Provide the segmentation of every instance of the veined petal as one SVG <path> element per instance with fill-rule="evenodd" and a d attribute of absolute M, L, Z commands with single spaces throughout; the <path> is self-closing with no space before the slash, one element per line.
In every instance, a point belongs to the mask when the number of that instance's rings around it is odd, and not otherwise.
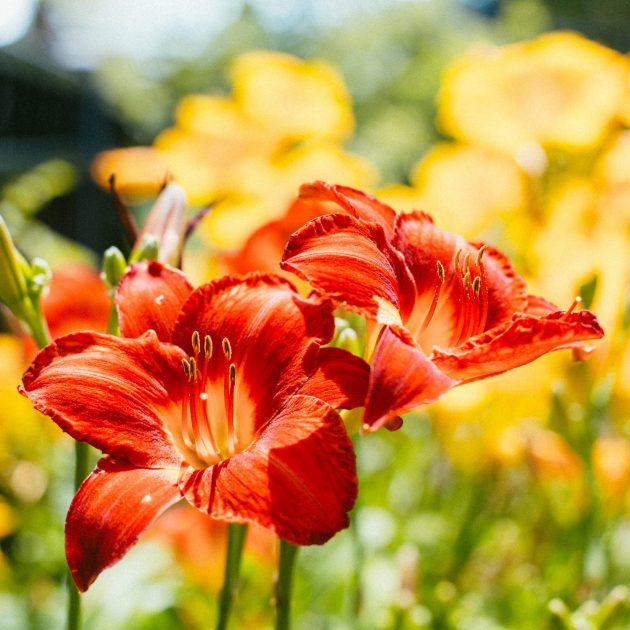
<path fill-rule="evenodd" d="M 421 405 L 434 402 L 459 382 L 441 372 L 405 334 L 402 330 L 396 330 L 385 326 L 378 341 L 373 355 L 369 387 L 364 414 L 364 429 L 376 430 L 400 414 L 411 410 Z"/>
<path fill-rule="evenodd" d="M 161 341 L 170 341 L 172 328 L 181 307 L 193 289 L 182 272 L 155 261 L 149 261 L 132 265 L 120 281 L 116 294 L 116 303 L 121 333 L 125 337 L 137 337 L 150 329 L 154 329 Z"/>
<path fill-rule="evenodd" d="M 294 233 L 286 246 L 282 264 L 282 268 L 293 272 L 327 294 L 335 301 L 350 310 L 385 324 L 399 323 L 412 308 L 415 295 L 415 286 L 402 257 L 390 244 L 381 225 L 365 222 L 344 214 L 334 214 L 316 218 Z"/>
<path fill-rule="evenodd" d="M 389 239 L 391 237 L 396 213 L 391 207 L 372 196 L 356 189 L 345 186 L 333 185 L 320 181 L 309 184 L 303 184 L 300 189 L 300 198 L 304 200 L 323 202 L 332 202 L 350 214 L 361 220 L 380 223 Z M 331 213 L 338 212 L 338 210 L 332 210 Z"/>
<path fill-rule="evenodd" d="M 81 485 L 69 508 L 66 521 L 66 554 L 69 567 L 79 591 L 86 591 L 90 585 L 103 570 L 115 563 L 136 543 L 138 538 L 147 527 L 169 507 L 182 498 L 177 482 L 180 469 L 140 469 L 105 458 L 101 460 L 96 468 Z"/>
<path fill-rule="evenodd" d="M 104 334 L 84 332 L 74 333 L 58 339 L 40 352 L 24 375 L 20 392 L 31 400 L 34 407 L 49 417 L 75 439 L 86 442 L 117 459 L 123 459 L 143 467 L 166 467 L 179 465 L 181 459 L 174 448 L 161 416 L 171 412 L 174 401 L 180 400 L 183 377 L 181 361 L 185 355 L 178 347 L 160 343 L 152 330 L 138 339 L 123 339 Z"/>
<path fill-rule="evenodd" d="M 310 377 L 299 391 L 300 394 L 313 396 L 322 399 L 334 408 L 350 409 L 363 406 L 367 392 L 370 370 L 369 365 L 362 359 L 341 348 L 331 347 L 321 348 L 319 356 L 319 366 L 316 372 Z"/>
<path fill-rule="evenodd" d="M 440 369 L 453 378 L 466 382 L 476 380 L 501 373 L 530 362 L 548 352 L 564 348 L 581 347 L 583 341 L 600 338 L 604 333 L 595 316 L 586 310 L 573 313 L 558 311 L 544 317 L 538 317 L 526 314 L 517 314 L 510 320 L 482 334 L 472 338 L 461 347 L 448 349 L 434 348 L 431 358 Z"/>
<path fill-rule="evenodd" d="M 242 277 L 225 277 L 202 286 L 195 290 L 183 307 L 176 324 L 173 340 L 188 352 L 192 353 L 191 338 L 194 331 L 198 331 L 202 339 L 208 334 L 216 348 L 215 353 L 221 353 L 222 339 L 228 339 L 231 349 L 230 361 L 235 367 L 237 397 L 249 398 L 248 406 L 254 413 L 254 431 L 273 416 L 286 397 L 294 393 L 318 367 L 319 345 L 329 342 L 334 333 L 334 321 L 331 303 L 316 296 L 306 299 L 300 297 L 289 282 L 277 276 L 253 273 Z M 216 381 L 223 378 L 217 370 L 223 369 L 223 362 L 217 361 L 209 364 L 209 378 Z"/>
<path fill-rule="evenodd" d="M 221 463 L 204 470 L 189 469 L 180 482 L 182 492 L 188 501 L 214 518 L 231 522 L 255 522 L 274 531 L 280 537 L 295 544 L 322 544 L 349 523 L 347 514 L 356 500 L 357 482 L 353 449 L 339 416 L 332 408 L 316 398 L 298 395 L 290 398 L 287 403 L 261 432 L 249 448 Z"/>

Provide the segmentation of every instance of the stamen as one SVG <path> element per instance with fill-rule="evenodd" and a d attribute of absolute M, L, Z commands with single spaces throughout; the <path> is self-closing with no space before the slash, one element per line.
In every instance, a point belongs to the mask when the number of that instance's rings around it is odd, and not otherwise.
<path fill-rule="evenodd" d="M 200 350 L 200 335 L 199 333 L 196 329 L 192 334 L 192 345 L 195 355 L 199 354 Z"/>
<path fill-rule="evenodd" d="M 484 253 L 487 248 L 487 244 L 484 244 L 479 248 L 476 261 L 478 266 L 481 263 Z"/>
<path fill-rule="evenodd" d="M 224 337 L 222 341 L 222 347 L 225 357 L 228 361 L 231 359 L 232 355 L 232 350 L 231 345 L 228 338 Z"/>
<path fill-rule="evenodd" d="M 470 261 L 471 253 L 469 250 L 465 255 L 462 269 L 462 273 L 464 274 L 468 274 Z"/>
<path fill-rule="evenodd" d="M 462 251 L 460 247 L 456 252 L 455 254 L 454 261 L 454 270 L 456 274 L 457 272 Z"/>
<path fill-rule="evenodd" d="M 444 267 L 440 260 L 436 260 L 436 264 L 438 281 L 435 283 L 432 300 L 424 320 L 419 330 L 421 334 L 428 326 L 435 312 L 438 303 L 441 290 L 445 280 L 445 272 Z"/>
<path fill-rule="evenodd" d="M 204 355 L 206 359 L 206 360 L 210 359 L 213 353 L 213 343 L 211 337 L 207 333 L 204 337 Z"/>
<path fill-rule="evenodd" d="M 462 283 L 463 293 L 461 303 L 462 316 L 460 322 L 459 333 L 456 339 L 455 345 L 458 346 L 468 337 L 468 333 L 470 326 L 471 315 L 472 297 L 470 294 L 470 272 L 466 271 L 462 278 Z M 467 253 L 464 263 L 464 265 L 467 265 L 469 261 L 469 257 Z"/>
<path fill-rule="evenodd" d="M 466 271 L 463 277 L 463 282 L 464 292 L 468 292 L 470 281 L 470 272 Z M 466 258 L 465 264 L 467 263 L 468 255 L 467 256 L 467 260 Z"/>
<path fill-rule="evenodd" d="M 481 284 L 481 280 L 480 276 L 476 276 L 473 281 L 472 286 L 475 297 L 478 297 L 480 292 Z"/>
<path fill-rule="evenodd" d="M 187 359 L 182 359 L 182 365 L 183 369 L 188 381 L 190 381 L 191 377 L 191 367 Z"/>
<path fill-rule="evenodd" d="M 566 320 L 572 313 L 577 306 L 582 302 L 582 298 L 580 296 L 576 296 L 576 297 L 571 305 L 568 310 L 564 313 L 560 319 L 562 320 Z"/>
<path fill-rule="evenodd" d="M 231 363 L 228 368 L 227 372 L 224 379 L 224 395 L 227 423 L 228 452 L 232 456 L 236 451 L 236 443 L 234 425 L 234 395 L 236 375 L 236 368 L 234 363 Z"/>
<path fill-rule="evenodd" d="M 194 381 L 197 379 L 197 373 L 198 375 L 196 361 L 194 357 L 189 358 L 190 376 L 189 380 Z"/>

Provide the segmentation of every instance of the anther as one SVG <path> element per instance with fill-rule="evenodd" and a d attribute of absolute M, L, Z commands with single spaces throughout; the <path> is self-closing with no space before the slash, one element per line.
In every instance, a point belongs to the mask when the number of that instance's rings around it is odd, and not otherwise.
<path fill-rule="evenodd" d="M 464 274 L 468 273 L 471 254 L 469 250 L 464 257 L 463 268 L 463 272 Z"/>
<path fill-rule="evenodd" d="M 437 260 L 436 263 L 437 270 L 437 274 L 439 278 L 441 283 L 443 284 L 445 279 L 445 270 L 443 265 L 440 260 Z"/>
<path fill-rule="evenodd" d="M 480 276 L 476 276 L 473 281 L 472 286 L 475 297 L 478 297 L 480 292 L 481 284 L 481 280 Z"/>
<path fill-rule="evenodd" d="M 224 337 L 222 341 L 222 346 L 223 352 L 227 360 L 230 360 L 232 356 L 232 350 L 231 345 L 228 338 Z"/>
<path fill-rule="evenodd" d="M 487 247 L 485 244 L 480 247 L 477 256 L 477 260 L 476 258 L 477 265 L 479 265 L 481 261 L 485 251 Z"/>
<path fill-rule="evenodd" d="M 454 259 L 454 269 L 456 270 L 458 269 L 460 257 L 462 252 L 461 248 L 456 251 Z"/>
<path fill-rule="evenodd" d="M 468 293 L 468 290 L 470 282 L 470 272 L 466 271 L 464 276 L 463 277 L 463 283 L 464 291 Z"/>
<path fill-rule="evenodd" d="M 197 354 L 200 352 L 200 335 L 199 333 L 196 329 L 192 334 L 192 345 L 194 353 Z"/>
<path fill-rule="evenodd" d="M 236 374 L 236 368 L 234 363 L 231 363 L 229 367 L 229 374 L 230 382 L 232 386 L 235 384 Z"/>
<path fill-rule="evenodd" d="M 207 333 L 204 337 L 204 354 L 206 359 L 207 359 L 211 358 L 213 351 L 213 343 L 211 337 Z"/>
<path fill-rule="evenodd" d="M 182 366 L 185 374 L 188 380 L 190 380 L 191 372 L 191 367 L 187 359 L 182 359 Z"/>
<path fill-rule="evenodd" d="M 196 380 L 197 374 L 197 372 L 196 361 L 194 357 L 189 358 L 189 380 Z"/>

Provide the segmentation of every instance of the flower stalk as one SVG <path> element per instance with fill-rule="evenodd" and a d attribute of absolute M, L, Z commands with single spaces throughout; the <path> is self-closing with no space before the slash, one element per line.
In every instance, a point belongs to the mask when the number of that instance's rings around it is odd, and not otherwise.
<path fill-rule="evenodd" d="M 220 594 L 219 601 L 218 618 L 216 626 L 217 630 L 224 630 L 227 628 L 233 600 L 238 587 L 241 561 L 248 525 L 239 523 L 230 523 L 228 526 L 228 533 L 226 547 L 226 560 L 223 586 Z"/>
<path fill-rule="evenodd" d="M 291 626 L 291 601 L 293 586 L 294 568 L 299 547 L 281 539 L 280 542 L 280 549 L 278 571 L 275 587 L 276 622 L 275 627 L 276 630 L 289 630 Z"/>

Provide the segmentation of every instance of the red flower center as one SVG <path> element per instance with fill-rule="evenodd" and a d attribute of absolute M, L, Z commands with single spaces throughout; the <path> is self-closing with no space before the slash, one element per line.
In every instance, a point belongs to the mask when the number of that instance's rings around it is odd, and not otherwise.
<path fill-rule="evenodd" d="M 465 252 L 460 248 L 446 265 L 438 259 L 436 263 L 436 274 L 431 291 L 425 293 L 417 299 L 412 313 L 406 325 L 424 351 L 428 354 L 433 346 L 459 346 L 467 339 L 484 331 L 488 315 L 488 285 L 482 260 L 486 245 L 479 248 L 474 259 L 472 250 Z"/>
<path fill-rule="evenodd" d="M 237 368 L 232 359 L 232 347 L 228 338 L 224 337 L 221 342 L 221 352 L 215 352 L 212 338 L 207 333 L 203 338 L 203 348 L 200 332 L 194 331 L 192 335 L 193 355 L 182 361 L 183 370 L 186 381 L 181 406 L 181 435 L 177 435 L 184 447 L 184 455 L 189 462 L 197 467 L 202 468 L 222 461 L 241 451 L 251 443 L 252 438 L 251 417 L 235 417 L 235 401 L 237 397 Z M 241 409 L 251 406 L 241 391 Z"/>

